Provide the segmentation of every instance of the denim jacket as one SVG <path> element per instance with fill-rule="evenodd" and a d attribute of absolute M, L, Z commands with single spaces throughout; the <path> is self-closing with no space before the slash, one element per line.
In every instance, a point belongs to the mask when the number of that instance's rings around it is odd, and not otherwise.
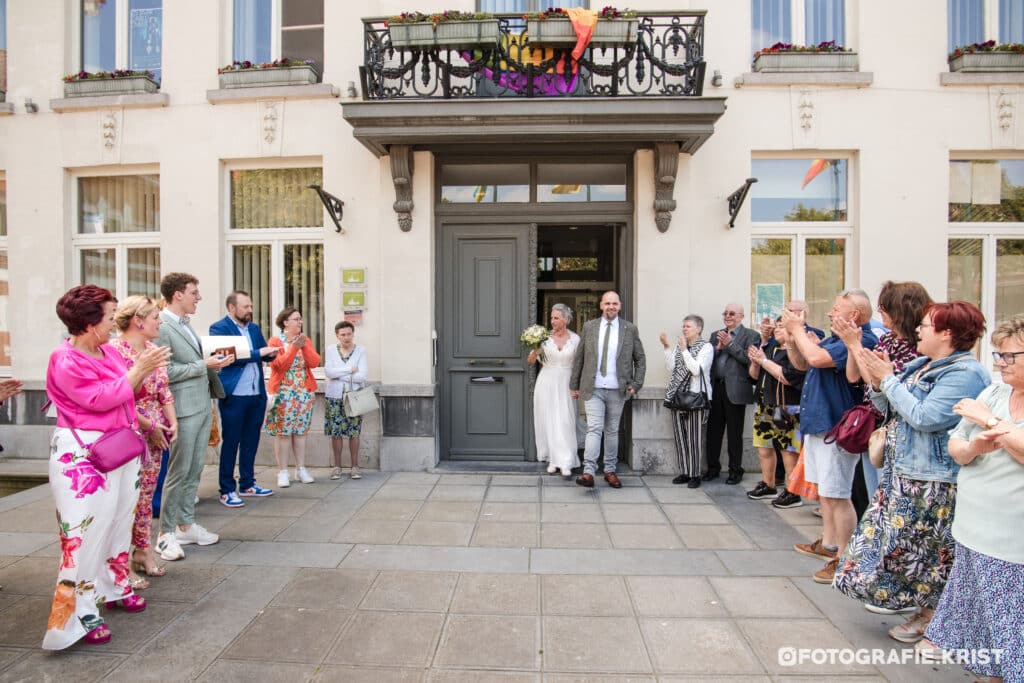
<path fill-rule="evenodd" d="M 931 481 L 954 482 L 960 467 L 948 454 L 948 432 L 958 424 L 961 418 L 952 411 L 952 406 L 962 398 L 975 398 L 991 381 L 988 372 L 966 350 L 934 362 L 910 387 L 909 381 L 930 358 L 920 357 L 907 364 L 899 378 L 890 375 L 883 381 L 880 392 L 870 391 L 870 397 L 875 406 L 884 414 L 891 410 L 895 412 L 895 419 L 889 429 L 895 428 L 894 472 L 903 477 Z"/>

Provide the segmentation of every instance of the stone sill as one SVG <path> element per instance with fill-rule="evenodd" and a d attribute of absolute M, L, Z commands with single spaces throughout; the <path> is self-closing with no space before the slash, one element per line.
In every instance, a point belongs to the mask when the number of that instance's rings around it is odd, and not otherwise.
<path fill-rule="evenodd" d="M 378 388 L 378 395 L 381 397 L 433 397 L 435 394 L 435 386 L 431 384 L 390 384 L 386 385 L 382 384 Z"/>
<path fill-rule="evenodd" d="M 161 108 L 169 105 L 169 96 L 163 92 L 153 94 L 115 95 L 80 96 L 71 98 L 53 99 L 49 101 L 49 109 L 59 113 L 85 111 L 112 108 Z"/>
<path fill-rule="evenodd" d="M 1024 85 L 1024 72 L 942 72 L 940 76 L 940 85 L 945 86 L 983 85 Z"/>
<path fill-rule="evenodd" d="M 253 87 L 207 90 L 207 101 L 212 105 L 228 103 L 246 102 L 267 99 L 291 99 L 295 100 L 337 98 L 340 94 L 339 89 L 330 83 L 316 83 L 318 84 L 279 86 Z"/>
<path fill-rule="evenodd" d="M 870 86 L 873 82 L 873 73 L 869 72 L 773 72 L 769 73 L 757 72 L 750 72 L 738 76 L 734 81 L 734 87 L 739 88 L 746 86 L 779 86 L 806 85 L 861 88 Z"/>
<path fill-rule="evenodd" d="M 14 115 L 15 111 L 15 107 L 14 103 L 10 102 L 0 102 L 0 116 Z"/>

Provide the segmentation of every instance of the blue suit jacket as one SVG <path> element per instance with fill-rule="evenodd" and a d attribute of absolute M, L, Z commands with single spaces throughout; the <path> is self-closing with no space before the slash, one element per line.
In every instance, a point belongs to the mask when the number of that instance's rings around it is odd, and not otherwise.
<path fill-rule="evenodd" d="M 251 353 L 249 357 L 236 359 L 231 365 L 222 369 L 219 376 L 226 395 L 231 396 L 241 376 L 245 365 L 251 363 L 257 363 L 260 380 L 258 384 L 260 397 L 266 398 L 266 391 L 260 349 L 266 347 L 267 343 L 258 325 L 250 321 L 246 329 L 250 341 Z M 210 335 L 226 335 L 242 336 L 238 327 L 230 316 L 226 316 L 210 326 Z"/>

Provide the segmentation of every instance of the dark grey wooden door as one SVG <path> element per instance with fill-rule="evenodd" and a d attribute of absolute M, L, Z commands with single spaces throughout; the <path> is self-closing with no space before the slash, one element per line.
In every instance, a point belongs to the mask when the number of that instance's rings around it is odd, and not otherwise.
<path fill-rule="evenodd" d="M 529 225 L 490 225 L 482 226 L 446 225 L 442 228 L 441 263 L 442 298 L 440 344 L 441 348 L 443 396 L 441 404 L 442 456 L 452 459 L 496 459 L 525 460 L 528 454 L 526 420 L 526 376 L 525 357 L 518 338 L 528 322 L 529 300 Z"/>

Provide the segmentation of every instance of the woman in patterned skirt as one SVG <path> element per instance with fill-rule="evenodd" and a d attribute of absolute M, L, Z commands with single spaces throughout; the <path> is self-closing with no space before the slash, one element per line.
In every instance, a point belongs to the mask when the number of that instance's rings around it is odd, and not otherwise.
<path fill-rule="evenodd" d="M 160 368 L 147 377 L 136 397 L 136 407 L 140 428 L 147 433 L 148 451 L 142 455 L 139 479 L 139 495 L 132 532 L 132 586 L 137 590 L 148 587 L 148 581 L 134 572 L 142 572 L 151 577 L 163 576 L 166 570 L 157 564 L 150 547 L 153 513 L 152 501 L 161 466 L 161 454 L 175 438 L 177 430 L 177 418 L 166 369 Z M 115 314 L 115 324 L 122 334 L 111 345 L 122 354 L 128 368 L 133 367 L 141 353 L 158 346 L 151 341 L 157 338 L 162 321 L 159 309 L 149 297 L 132 295 L 119 304 Z"/>
<path fill-rule="evenodd" d="M 362 389 L 368 377 L 368 367 L 365 348 L 354 343 L 354 325 L 347 321 L 341 321 L 334 326 L 338 343 L 325 349 L 325 375 L 328 381 L 325 393 L 325 434 L 331 438 L 332 459 L 333 469 L 329 479 L 336 480 L 342 477 L 342 457 L 344 442 L 348 440 L 352 479 L 360 479 L 358 455 L 359 451 L 362 416 L 346 416 L 343 407 L 344 392 Z"/>
<path fill-rule="evenodd" d="M 920 608 L 907 622 L 889 629 L 890 638 L 909 644 L 921 640 L 951 570 L 954 550 L 951 532 L 958 466 L 947 451 L 948 431 L 958 422 L 952 406 L 965 397 L 976 395 L 991 382 L 988 373 L 969 352 L 984 330 L 984 317 L 976 307 L 963 301 L 929 305 L 918 328 L 918 350 L 923 356 L 909 363 L 898 377 L 889 358 L 861 348 L 856 354 L 860 373 L 871 386 L 870 395 L 879 411 L 895 416 L 887 431 L 886 457 L 891 463 L 891 485 L 879 487 L 839 561 L 832 586 L 850 597 L 894 611 Z"/>
<path fill-rule="evenodd" d="M 956 545 L 956 556 L 949 580 L 927 632 L 928 642 L 917 643 L 920 651 L 934 652 L 933 646 L 966 654 L 964 666 L 973 673 L 1008 681 L 1024 681 L 1024 633 L 1021 616 L 1024 611 L 1024 509 L 1024 373 L 1024 316 L 1018 315 L 998 325 L 992 336 L 994 357 L 1004 383 L 991 385 L 974 400 L 964 399 L 953 410 L 964 418 L 950 435 L 949 453 L 960 464 L 956 511 L 952 532 Z"/>
<path fill-rule="evenodd" d="M 268 391 L 274 396 L 268 410 L 265 426 L 267 433 L 274 436 L 274 454 L 279 469 L 278 486 L 285 489 L 290 485 L 286 448 L 290 446 L 296 462 L 295 478 L 304 483 L 314 483 L 305 466 L 306 437 L 309 431 L 317 383 L 312 374 L 312 369 L 319 366 L 321 359 L 308 338 L 303 333 L 303 318 L 297 308 L 288 306 L 277 315 L 275 322 L 281 332 L 269 340 L 268 345 L 284 349 L 270 362 L 271 374 Z"/>

